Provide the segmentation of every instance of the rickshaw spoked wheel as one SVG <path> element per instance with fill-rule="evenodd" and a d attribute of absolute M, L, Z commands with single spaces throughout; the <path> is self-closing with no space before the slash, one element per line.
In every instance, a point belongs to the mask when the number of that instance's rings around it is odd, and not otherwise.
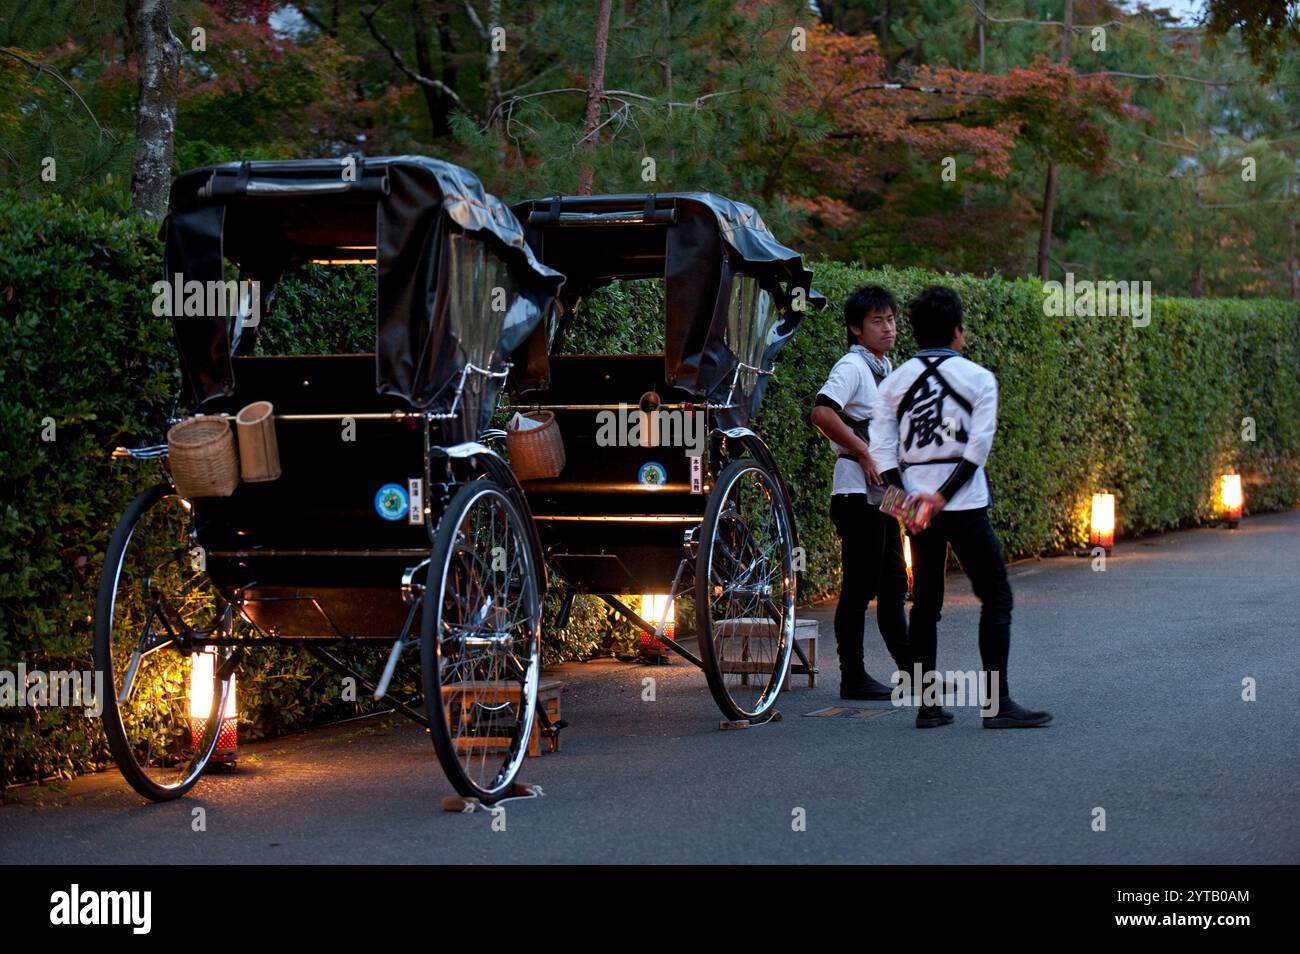
<path fill-rule="evenodd" d="M 191 659 L 184 642 L 186 637 L 231 633 L 232 609 L 208 579 L 197 551 L 189 504 L 167 484 L 159 484 L 138 495 L 120 518 L 109 543 L 100 579 L 94 627 L 94 658 L 96 671 L 103 674 L 102 720 L 108 744 L 120 772 L 138 793 L 156 802 L 178 798 L 194 786 L 216 749 L 230 681 L 226 679 L 213 688 L 205 722 L 192 734 L 189 692 Z M 212 670 L 216 674 L 232 650 L 218 647 Z"/>
<path fill-rule="evenodd" d="M 695 597 L 700 654 L 711 692 L 724 715 L 733 720 L 765 721 L 770 717 L 789 668 L 793 642 L 796 594 L 793 521 L 778 477 L 756 460 L 742 459 L 726 465 L 710 495 L 701 532 L 696 568 Z"/>
<path fill-rule="evenodd" d="M 524 514 L 501 485 L 489 477 L 465 483 L 456 493 L 437 524 L 422 612 L 422 658 L 426 705 L 433 742 L 444 771 L 459 794 L 491 803 L 507 796 L 527 752 L 534 719 L 539 677 L 542 603 L 533 549 Z"/>

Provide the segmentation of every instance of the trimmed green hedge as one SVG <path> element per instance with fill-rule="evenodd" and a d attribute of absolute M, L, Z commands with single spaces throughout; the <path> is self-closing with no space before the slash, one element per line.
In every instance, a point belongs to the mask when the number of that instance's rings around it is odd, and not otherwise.
<path fill-rule="evenodd" d="M 905 308 L 893 357 L 896 364 L 916 350 L 906 318 L 906 300 L 929 283 L 947 284 L 960 292 L 966 309 L 967 355 L 997 373 L 1000 387 L 999 426 L 988 469 L 995 499 L 991 513 L 1009 556 L 1024 558 L 1087 544 L 1087 508 L 1092 492 L 1105 487 L 1116 495 L 1117 533 L 1122 536 L 1194 525 L 1212 518 L 1217 476 L 1233 466 L 1243 475 L 1247 513 L 1292 507 L 1300 497 L 1300 304 L 1271 300 L 1155 299 L 1149 326 L 1135 328 L 1128 317 L 1049 317 L 1039 280 L 943 276 L 919 270 L 863 270 L 833 262 L 817 262 L 815 284 L 833 303 L 825 311 L 809 314 L 799 334 L 783 354 L 760 416 L 759 430 L 773 447 L 794 496 L 808 566 L 800 584 L 805 598 L 837 584 L 838 542 L 826 511 L 834 460 L 824 439 L 806 423 L 811 399 L 845 346 L 841 302 L 855 287 L 869 280 L 890 287 Z M 1245 418 L 1254 420 L 1254 440 L 1243 440 Z"/>
<path fill-rule="evenodd" d="M 839 548 L 826 514 L 833 457 L 824 439 L 807 424 L 812 397 L 844 347 L 839 304 L 863 280 L 886 283 L 902 301 L 930 282 L 951 284 L 967 302 L 970 356 L 998 373 L 1001 386 L 1000 424 L 989 467 L 996 497 L 994 517 L 1010 555 L 1032 555 L 1081 544 L 1087 495 L 1103 485 L 1117 493 L 1119 532 L 1132 534 L 1195 524 L 1209 517 L 1215 476 L 1232 463 L 1243 473 L 1249 511 L 1294 507 L 1300 497 L 1300 306 L 1278 301 L 1157 300 L 1150 326 L 1135 329 L 1126 318 L 1048 318 L 1038 281 L 939 276 L 915 270 L 866 272 L 838 263 L 816 263 L 817 284 L 833 305 L 810 316 L 780 362 L 758 423 L 792 488 L 807 565 L 801 592 L 808 599 L 834 586 Z M 114 523 L 132 496 L 154 478 L 150 465 L 110 463 L 109 448 L 158 441 L 178 387 L 169 325 L 151 316 L 151 284 L 161 271 L 153 227 L 72 208 L 55 200 L 0 207 L 0 540 L 0 668 L 90 669 L 94 595 L 103 553 Z M 312 268 L 284 284 L 264 330 L 278 350 L 325 351 L 367 347 L 372 331 L 372 270 Z M 255 652 L 240 671 L 241 734 L 256 738 L 364 710 L 339 700 L 337 678 L 300 653 Z M 0 783 L 85 771 L 108 758 L 99 726 L 72 709 L 0 709 Z M 659 340 L 657 282 L 614 287 L 593 298 L 570 350 L 648 350 Z M 584 603 L 566 631 L 546 634 L 549 660 L 590 652 L 602 642 L 607 615 Z M 905 319 L 894 360 L 912 351 Z M 1254 419 L 1255 441 L 1241 439 L 1245 417 Z"/>
<path fill-rule="evenodd" d="M 149 229 L 140 223 L 74 209 L 55 199 L 35 205 L 0 205 L 0 492 L 0 669 L 25 661 L 29 669 L 92 670 L 92 614 L 102 555 L 116 520 L 139 487 L 107 454 L 117 443 L 152 443 L 170 410 L 177 384 L 168 328 L 152 318 L 148 282 L 160 268 Z M 105 757 L 101 728 L 76 709 L 0 709 L 0 782 L 80 771 Z"/>

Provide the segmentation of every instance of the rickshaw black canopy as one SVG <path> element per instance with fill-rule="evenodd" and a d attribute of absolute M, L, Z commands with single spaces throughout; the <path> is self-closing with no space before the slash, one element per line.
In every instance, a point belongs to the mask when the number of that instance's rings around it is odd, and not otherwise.
<path fill-rule="evenodd" d="M 807 307 L 823 307 L 825 299 L 811 287 L 812 274 L 797 253 L 778 242 L 753 207 L 710 192 L 580 196 L 566 196 L 529 200 L 513 207 L 538 258 L 565 275 L 563 318 L 549 349 L 539 339 L 545 329 L 533 332 L 523 369 L 516 371 L 516 386 L 521 390 L 544 386 L 548 376 L 547 351 L 559 349 L 578 300 L 613 280 L 658 277 L 665 279 L 665 381 L 700 398 L 714 396 L 729 383 L 738 363 L 769 371 L 777 354 L 795 332 Z M 743 419 L 755 413 L 764 386 L 761 374 L 741 383 Z"/>
<path fill-rule="evenodd" d="M 225 163 L 188 172 L 173 183 L 170 212 L 164 224 L 166 280 L 224 281 L 224 259 L 238 264 L 239 278 L 260 281 L 261 301 L 270 304 L 276 284 L 287 269 L 308 262 L 377 263 L 376 388 L 381 393 L 403 397 L 415 408 L 426 409 L 448 394 L 467 363 L 485 368 L 513 351 L 546 315 L 565 278 L 537 260 L 526 245 L 520 224 L 503 201 L 485 191 L 474 173 L 449 163 L 421 156 Z M 250 353 L 252 341 L 242 322 L 227 315 L 172 316 L 184 375 L 195 407 L 233 392 L 232 355 Z"/>

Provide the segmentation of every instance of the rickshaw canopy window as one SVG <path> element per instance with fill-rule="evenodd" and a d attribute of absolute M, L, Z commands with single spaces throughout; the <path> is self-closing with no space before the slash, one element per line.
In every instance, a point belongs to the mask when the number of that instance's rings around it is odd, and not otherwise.
<path fill-rule="evenodd" d="M 564 334 L 581 298 L 614 280 L 659 277 L 665 280 L 664 352 L 666 382 L 702 398 L 720 395 L 735 377 L 740 419 L 756 413 L 767 371 L 800 324 L 805 309 L 823 307 L 826 299 L 812 288 L 813 275 L 796 252 L 778 242 L 753 207 L 713 193 L 664 193 L 643 195 L 565 196 L 528 200 L 513 207 L 526 229 L 527 241 L 540 260 L 566 275 L 563 316 L 551 342 L 537 340 L 547 329 L 534 331 L 525 361 L 517 362 L 515 385 L 521 391 L 546 385 L 548 370 L 545 355 L 561 347 Z"/>
<path fill-rule="evenodd" d="M 417 409 L 428 409 L 450 400 L 468 366 L 496 370 L 547 315 L 565 279 L 562 274 L 539 262 L 525 243 L 523 228 L 504 202 L 485 191 L 475 174 L 453 164 L 421 156 L 238 162 L 201 168 L 180 176 L 172 186 L 170 212 L 163 225 L 165 279 L 169 282 L 224 282 L 226 260 L 238 265 L 240 280 L 258 281 L 261 300 L 268 308 L 284 272 L 304 263 L 347 264 L 375 262 L 377 270 L 376 333 L 376 387 L 379 393 L 400 396 Z M 237 314 L 172 315 L 185 382 L 195 407 L 234 391 L 233 356 L 252 354 L 252 331 Z"/>

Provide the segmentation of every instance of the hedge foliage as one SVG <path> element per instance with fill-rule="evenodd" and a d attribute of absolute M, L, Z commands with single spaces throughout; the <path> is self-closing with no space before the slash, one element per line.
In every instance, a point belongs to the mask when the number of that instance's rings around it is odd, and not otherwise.
<path fill-rule="evenodd" d="M 152 318 L 148 283 L 142 278 L 160 271 L 151 231 L 138 222 L 72 209 L 53 199 L 35 206 L 0 206 L 0 488 L 0 669 L 25 661 L 30 670 L 92 670 L 92 614 L 102 555 L 118 517 L 139 488 L 133 475 L 108 460 L 114 445 L 153 443 L 173 404 L 177 380 L 167 327 Z M 0 781 L 76 772 L 104 758 L 101 728 L 76 709 L 0 709 Z"/>
<path fill-rule="evenodd" d="M 812 398 L 845 345 L 839 303 L 864 280 L 884 283 L 902 300 L 937 280 L 957 288 L 966 304 L 970 356 L 998 373 L 1001 389 L 1000 423 L 989 467 L 996 499 L 993 517 L 1011 556 L 1036 555 L 1082 544 L 1088 494 L 1103 486 L 1115 491 L 1121 535 L 1193 525 L 1210 517 L 1216 476 L 1233 464 L 1243 473 L 1248 511 L 1292 507 L 1300 498 L 1300 306 L 1274 301 L 1157 299 L 1150 326 L 1134 328 L 1127 318 L 1052 318 L 1045 315 L 1039 282 L 936 275 L 916 270 L 864 272 L 841 263 L 816 263 L 817 285 L 832 302 L 826 311 L 811 314 L 779 363 L 758 423 L 792 489 L 807 566 L 801 585 L 804 598 L 829 591 L 835 582 L 839 548 L 826 513 L 834 455 L 807 422 Z M 54 200 L 0 208 L 0 547 L 0 668 L 90 670 L 93 607 L 100 566 L 114 523 L 131 498 L 158 475 L 151 464 L 110 462 L 110 448 L 159 441 L 179 385 L 169 325 L 151 315 L 151 284 L 161 272 L 155 233 L 143 223 L 86 212 Z M 283 284 L 263 330 L 275 351 L 319 351 L 367 349 L 373 326 L 373 271 L 312 268 Z M 364 709 L 338 700 L 338 679 L 301 653 L 254 652 L 240 671 L 241 734 L 257 738 Z M 99 726 L 75 709 L 0 709 L 0 783 L 84 771 L 108 758 Z M 590 301 L 568 350 L 644 351 L 661 341 L 659 284 L 639 283 L 611 288 Z M 579 605 L 567 630 L 546 634 L 550 660 L 592 652 L 601 645 L 608 615 L 591 603 Z M 894 356 L 897 362 L 913 350 L 905 319 Z M 1254 421 L 1254 440 L 1242 440 L 1245 417 Z"/>
<path fill-rule="evenodd" d="M 1149 325 L 1136 328 L 1129 317 L 1051 317 L 1045 314 L 1043 285 L 1037 280 L 937 275 L 919 270 L 862 270 L 834 262 L 817 262 L 815 284 L 833 302 L 826 310 L 808 315 L 799 334 L 783 354 L 760 416 L 760 431 L 771 444 L 791 486 L 808 566 L 800 585 L 805 596 L 834 587 L 839 545 L 826 509 L 834 461 L 822 437 L 807 424 L 810 400 L 845 347 L 841 303 L 855 287 L 870 280 L 890 288 L 905 308 L 892 358 L 898 364 L 915 350 L 906 318 L 906 300 L 927 284 L 942 283 L 957 289 L 966 309 L 967 355 L 999 376 L 999 425 L 988 468 L 994 499 L 991 515 L 1010 557 L 1057 552 L 1087 543 L 1087 510 L 1092 492 L 1105 488 L 1116 495 L 1117 535 L 1132 535 L 1194 525 L 1212 518 L 1218 476 L 1234 466 L 1243 476 L 1247 512 L 1293 507 L 1300 497 L 1300 304 L 1272 300 L 1155 299 Z"/>

